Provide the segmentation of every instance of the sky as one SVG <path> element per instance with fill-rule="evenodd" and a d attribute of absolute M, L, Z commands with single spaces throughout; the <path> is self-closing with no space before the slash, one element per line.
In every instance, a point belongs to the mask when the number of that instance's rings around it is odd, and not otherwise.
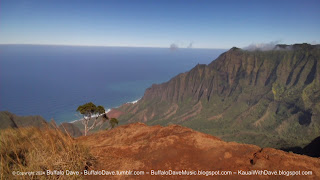
<path fill-rule="evenodd" d="M 195 48 L 219 48 L 244 47 L 251 44 L 275 42 L 284 44 L 305 43 L 320 44 L 320 0 L 290 0 L 276 1 L 270 0 L 266 1 L 262 0 L 226 0 L 222 1 L 206 0 L 127 0 L 0 0 L 0 44 L 39 44 L 62 45 L 107 46 L 148 47 L 164 47 Z"/>

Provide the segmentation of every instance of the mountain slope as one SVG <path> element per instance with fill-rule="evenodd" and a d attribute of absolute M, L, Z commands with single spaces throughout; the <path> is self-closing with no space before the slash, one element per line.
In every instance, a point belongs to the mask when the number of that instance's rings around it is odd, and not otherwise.
<path fill-rule="evenodd" d="M 7 111 L 1 111 L 0 114 L 0 129 L 12 128 L 29 127 L 27 126 L 40 127 L 38 128 L 42 127 L 48 123 L 40 116 L 18 116 Z"/>
<path fill-rule="evenodd" d="M 220 137 L 224 140 L 254 144 L 264 147 L 271 147 L 280 148 L 306 145 L 320 134 L 320 45 L 296 44 L 291 46 L 279 45 L 272 51 L 249 51 L 233 48 L 219 56 L 216 60 L 208 65 L 198 65 L 188 72 L 180 74 L 164 84 L 153 85 L 146 90 L 144 96 L 138 103 L 125 105 L 113 110 L 117 112 L 121 123 L 134 122 L 144 122 L 151 125 L 157 124 L 166 125 L 173 123 L 185 126 Z"/>
<path fill-rule="evenodd" d="M 58 128 L 63 132 L 68 134 L 73 137 L 78 137 L 83 135 L 83 134 L 79 128 L 75 125 L 73 124 L 75 123 L 63 123 L 61 124 L 60 124 Z"/>
<path fill-rule="evenodd" d="M 162 170 L 169 170 L 178 171 L 183 170 L 192 171 L 196 171 L 200 170 L 205 171 L 230 171 L 238 173 L 238 170 L 246 171 L 255 170 L 260 170 L 277 171 L 281 170 L 288 171 L 312 171 L 313 176 L 304 176 L 305 178 L 316 179 L 320 177 L 320 159 L 286 152 L 269 148 L 261 148 L 254 145 L 240 144 L 233 142 L 225 142 L 210 135 L 198 132 L 188 128 L 177 125 L 171 125 L 167 127 L 155 126 L 148 126 L 142 123 L 133 123 L 135 124 L 123 125 L 109 131 L 104 131 L 87 136 L 83 136 L 77 139 L 78 142 L 91 148 L 91 152 L 96 158 L 98 163 L 93 166 L 93 170 L 104 170 L 109 171 L 124 170 L 136 170 L 148 172 Z M 229 179 L 264 179 L 268 178 L 287 179 L 287 176 L 244 176 L 233 174 L 226 176 L 216 176 L 216 178 Z M 124 176 L 126 177 L 112 176 L 115 178 L 121 178 L 155 179 L 167 177 L 168 178 L 190 178 L 190 176 L 152 176 L 146 174 L 143 176 Z M 303 176 L 294 176 L 289 179 L 301 179 Z M 205 175 L 193 176 L 202 179 Z M 107 179 L 112 177 L 101 176 L 101 179 Z M 92 176 L 92 179 L 97 179 L 97 176 Z"/>
<path fill-rule="evenodd" d="M 42 128 L 47 127 L 54 128 L 58 128 L 63 132 L 68 134 L 73 137 L 78 137 L 82 135 L 82 133 L 79 128 L 72 123 L 63 123 L 58 126 L 56 124 L 54 120 L 53 120 L 49 123 L 45 121 L 45 119 L 40 116 L 18 116 L 14 114 L 7 111 L 1 111 L 0 114 L 0 131 L 1 129 L 14 128 L 33 127 Z"/>

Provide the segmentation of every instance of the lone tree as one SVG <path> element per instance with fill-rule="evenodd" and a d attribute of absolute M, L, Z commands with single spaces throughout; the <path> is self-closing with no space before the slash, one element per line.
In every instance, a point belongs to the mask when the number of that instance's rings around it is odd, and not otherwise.
<path fill-rule="evenodd" d="M 97 106 L 91 102 L 90 102 L 88 103 L 87 103 L 78 107 L 77 110 L 81 114 L 83 115 L 83 120 L 81 120 L 81 121 L 85 128 L 85 136 L 87 135 L 90 130 L 100 125 L 100 127 L 109 119 L 105 112 L 105 110 L 103 106 Z M 115 127 L 116 124 L 118 124 L 118 120 L 114 118 L 112 118 L 109 122 L 112 128 Z M 93 122 L 91 121 L 94 120 Z"/>

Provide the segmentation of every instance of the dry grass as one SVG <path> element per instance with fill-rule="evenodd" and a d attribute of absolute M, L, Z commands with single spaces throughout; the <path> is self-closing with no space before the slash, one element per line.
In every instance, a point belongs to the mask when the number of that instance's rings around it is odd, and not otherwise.
<path fill-rule="evenodd" d="M 38 172 L 36 171 L 45 172 L 48 170 L 61 170 L 65 172 L 67 170 L 78 171 L 80 172 L 89 167 L 93 158 L 90 156 L 88 148 L 77 144 L 75 140 L 57 129 L 47 128 L 42 130 L 35 128 L 21 128 L 17 129 L 7 129 L 0 132 L 0 156 L 1 160 L 0 165 L 0 179 L 80 179 L 84 177 L 80 176 L 69 176 L 49 175 L 51 176 L 43 175 L 35 175 L 13 176 L 11 172 Z"/>

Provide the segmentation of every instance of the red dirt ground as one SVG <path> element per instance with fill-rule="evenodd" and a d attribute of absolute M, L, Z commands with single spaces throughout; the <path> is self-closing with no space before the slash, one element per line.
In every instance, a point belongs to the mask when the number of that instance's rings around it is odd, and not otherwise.
<path fill-rule="evenodd" d="M 88 179 L 156 179 L 162 178 L 177 179 L 204 179 L 202 178 L 226 179 L 320 179 L 320 158 L 312 158 L 307 156 L 290 153 L 270 148 L 266 148 L 262 149 L 256 145 L 241 144 L 233 142 L 225 142 L 213 136 L 198 132 L 188 128 L 176 125 L 172 125 L 167 127 L 155 126 L 148 126 L 142 123 L 133 123 L 135 124 L 123 125 L 111 130 L 97 133 L 84 137 L 79 138 L 76 140 L 92 148 L 91 153 L 96 157 L 97 163 L 91 167 L 95 170 L 108 170 L 112 171 L 121 170 L 141 170 L 148 174 L 140 176 L 130 176 L 126 175 L 118 176 L 87 176 Z M 207 171 L 231 171 L 236 174 L 225 176 L 178 176 L 160 176 L 150 175 L 151 170 L 178 170 L 196 171 L 200 170 Z M 277 171 L 281 170 L 290 171 L 312 171 L 313 175 L 307 176 L 290 176 L 260 175 L 250 176 L 236 175 L 239 170 L 247 171 L 254 170 L 260 170 Z"/>

